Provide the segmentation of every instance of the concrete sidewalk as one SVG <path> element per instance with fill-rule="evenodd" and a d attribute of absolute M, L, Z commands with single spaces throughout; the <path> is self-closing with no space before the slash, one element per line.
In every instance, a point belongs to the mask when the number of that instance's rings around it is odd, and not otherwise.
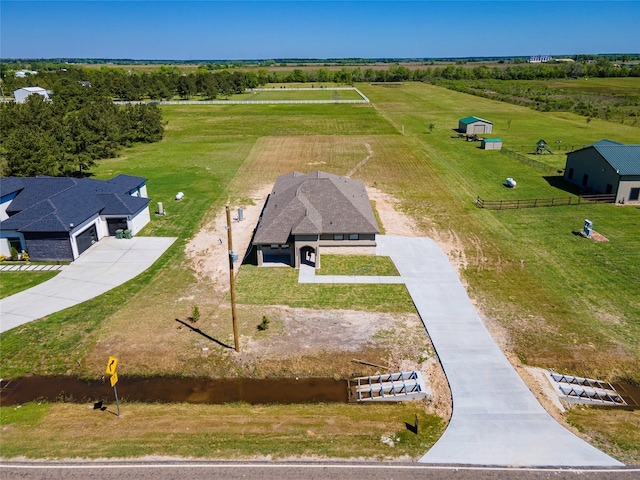
<path fill-rule="evenodd" d="M 134 278 L 147 269 L 172 245 L 176 238 L 149 237 L 136 237 L 118 240 L 112 237 L 103 239 L 70 265 L 64 266 L 56 277 L 32 288 L 0 300 L 0 333 L 86 301 L 99 295 Z"/>

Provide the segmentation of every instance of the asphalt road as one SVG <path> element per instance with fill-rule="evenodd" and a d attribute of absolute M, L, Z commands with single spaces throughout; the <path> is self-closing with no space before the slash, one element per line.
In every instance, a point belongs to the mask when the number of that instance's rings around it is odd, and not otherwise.
<path fill-rule="evenodd" d="M 186 461 L 153 463 L 137 462 L 100 462 L 56 463 L 42 462 L 22 463 L 0 462 L 0 477 L 4 480 L 24 479 L 69 480 L 134 480 L 167 480 L 171 479 L 190 480 L 215 479 L 236 480 L 256 479 L 265 480 L 339 480 L 343 479 L 392 480 L 428 479 L 441 480 L 539 480 L 543 479 L 566 480 L 590 480 L 594 479 L 633 480 L 640 478 L 640 466 L 623 468 L 601 469 L 552 469 L 471 467 L 465 466 L 437 466 L 412 463 L 357 463 L 247 462 L 193 462 Z"/>

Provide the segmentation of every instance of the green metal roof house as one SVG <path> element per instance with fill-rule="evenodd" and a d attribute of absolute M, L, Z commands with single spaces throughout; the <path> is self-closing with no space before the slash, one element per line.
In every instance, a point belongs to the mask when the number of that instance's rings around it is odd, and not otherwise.
<path fill-rule="evenodd" d="M 492 128 L 493 124 L 488 120 L 473 116 L 469 116 L 459 120 L 458 130 L 460 133 L 473 134 L 485 134 L 492 133 Z"/>
<path fill-rule="evenodd" d="M 628 145 L 604 139 L 581 149 L 568 153 L 564 177 L 568 181 L 582 187 L 585 192 L 590 192 L 616 195 L 615 202 L 627 202 L 640 203 L 640 144 Z"/>

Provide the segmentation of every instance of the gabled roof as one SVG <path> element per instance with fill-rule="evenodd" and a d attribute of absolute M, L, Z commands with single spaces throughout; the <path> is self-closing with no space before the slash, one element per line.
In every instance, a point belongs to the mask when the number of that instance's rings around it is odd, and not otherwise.
<path fill-rule="evenodd" d="M 266 205 L 254 238 L 255 244 L 282 244 L 288 242 L 290 235 L 309 235 L 350 233 L 375 234 L 379 231 L 363 182 L 319 171 L 308 174 L 294 172 L 278 177 Z"/>
<path fill-rule="evenodd" d="M 595 149 L 610 166 L 620 175 L 640 175 L 640 144 L 628 145 L 605 139 L 604 139 L 581 149 L 583 150 L 591 148 Z"/>
<path fill-rule="evenodd" d="M 15 177 L 4 178 L 0 179 L 1 184 L 0 193 L 0 198 L 5 197 L 14 193 L 24 188 L 24 184 L 21 178 Z"/>
<path fill-rule="evenodd" d="M 144 178 L 120 174 L 115 182 L 90 179 L 78 179 L 63 177 L 36 177 L 20 178 L 12 177 L 0 179 L 0 190 L 3 194 L 18 193 L 6 209 L 9 218 L 0 223 L 1 230 L 13 230 L 23 232 L 68 232 L 85 221 L 99 214 L 106 215 L 128 215 L 136 213 L 146 206 L 150 200 L 146 198 L 133 197 L 127 194 L 132 188 L 127 188 L 134 183 L 138 186 L 146 182 Z"/>
<path fill-rule="evenodd" d="M 492 124 L 492 122 L 475 116 L 469 116 L 459 120 L 459 122 L 460 122 L 466 125 L 480 121 L 485 123 Z"/>
<path fill-rule="evenodd" d="M 24 87 L 16 90 L 16 91 L 23 90 L 27 91 L 31 93 L 44 93 L 48 92 L 47 90 L 41 87 L 36 87 Z"/>

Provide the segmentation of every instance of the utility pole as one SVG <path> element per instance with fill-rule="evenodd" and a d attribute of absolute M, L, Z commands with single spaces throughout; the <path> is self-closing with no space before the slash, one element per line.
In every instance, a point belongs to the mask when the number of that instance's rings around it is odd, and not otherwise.
<path fill-rule="evenodd" d="M 230 207 L 227 204 L 226 208 L 226 212 L 228 239 L 228 255 L 229 259 L 230 281 L 231 302 L 233 327 L 235 348 L 236 352 L 239 352 L 239 345 L 237 325 L 236 310 L 235 285 L 234 270 L 232 239 Z"/>

